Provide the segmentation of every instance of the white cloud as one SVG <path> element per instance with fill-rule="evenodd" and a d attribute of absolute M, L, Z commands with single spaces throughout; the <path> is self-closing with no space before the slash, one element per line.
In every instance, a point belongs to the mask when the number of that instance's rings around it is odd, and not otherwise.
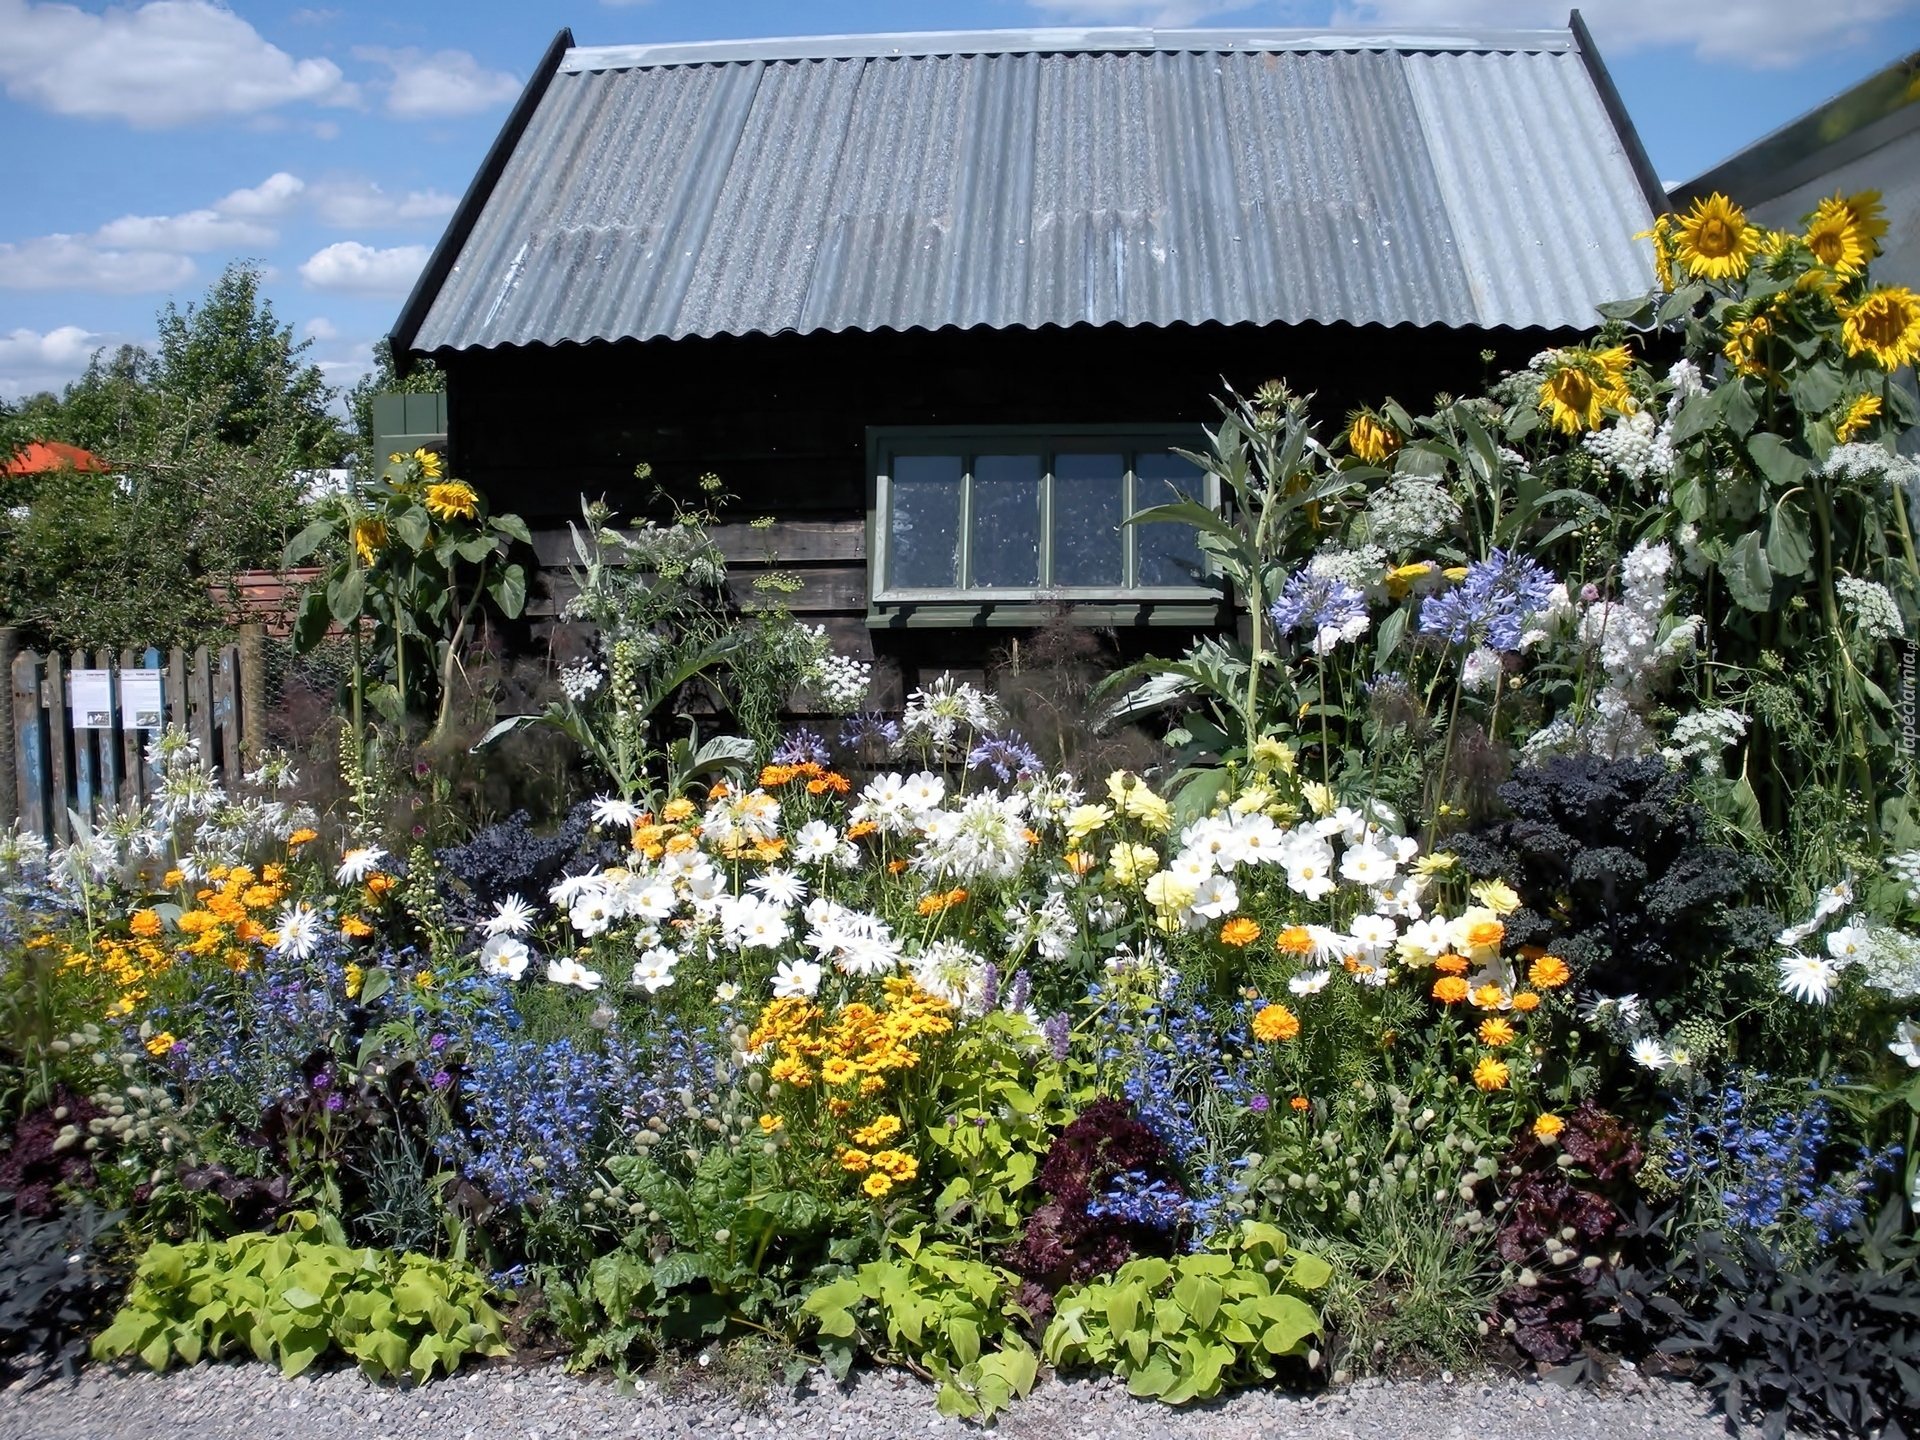
<path fill-rule="evenodd" d="M 321 249 L 298 268 L 304 280 L 311 289 L 344 294 L 400 298 L 408 292 L 428 257 L 428 247 L 421 244 L 380 249 L 352 241 L 341 241 Z"/>
<path fill-rule="evenodd" d="M 1910 9 L 1912 0 L 1830 0 L 1816 7 L 1801 0 L 1718 0 L 1712 5 L 1673 4 L 1671 0 L 1610 0 L 1582 11 L 1604 56 L 1648 48 L 1684 45 L 1703 61 L 1732 62 L 1758 68 L 1787 68 L 1818 52 L 1873 39 L 1875 23 Z M 1566 25 L 1567 0 L 1359 0 L 1336 6 L 1334 23 L 1434 26 L 1483 25 L 1528 28 L 1558 28 Z"/>
<path fill-rule="evenodd" d="M 515 99 L 522 85 L 512 74 L 484 69 L 468 51 L 445 50 L 426 55 L 414 48 L 356 47 L 353 53 L 357 58 L 385 65 L 394 75 L 387 89 L 386 109 L 390 115 L 412 119 L 468 115 Z"/>
<path fill-rule="evenodd" d="M 124 216 L 101 227 L 89 240 L 99 248 L 199 253 L 217 249 L 272 245 L 278 238 L 277 230 L 251 221 L 227 218 L 208 208 L 171 216 Z"/>
<path fill-rule="evenodd" d="M 82 373 L 96 348 L 116 343 L 113 337 L 97 334 L 72 324 L 41 333 L 21 327 L 0 336 L 0 397 L 13 398 L 46 390 L 56 390 Z"/>
<path fill-rule="evenodd" d="M 316 316 L 305 322 L 301 328 L 302 336 L 321 342 L 325 342 L 338 338 L 341 332 L 333 322 L 324 316 Z"/>
<path fill-rule="evenodd" d="M 1033 7 L 1053 21 L 1090 26 L 1137 25 L 1177 28 L 1191 26 L 1214 17 L 1253 8 L 1249 0 L 1029 0 Z M 607 3 L 625 3 L 625 0 L 607 0 Z"/>
<path fill-rule="evenodd" d="M 342 228 L 358 229 L 440 219 L 452 213 L 457 204 L 456 197 L 431 189 L 409 192 L 404 195 L 388 194 L 377 183 L 357 178 L 317 182 L 312 188 L 310 198 L 318 215 L 325 223 Z"/>
<path fill-rule="evenodd" d="M 306 188 L 305 182 L 292 174 L 278 171 L 256 187 L 236 190 L 211 207 L 221 215 L 237 218 L 272 218 L 285 214 Z"/>
<path fill-rule="evenodd" d="M 295 59 L 264 39 L 246 20 L 206 0 L 156 0 L 136 8 L 114 8 L 97 15 L 66 4 L 35 4 L 25 0 L 0 0 L 0 77 L 12 97 L 61 114 L 122 119 L 140 128 L 158 128 L 227 116 L 250 115 L 296 101 L 341 105 L 357 103 L 357 91 L 332 61 L 322 58 Z"/>
<path fill-rule="evenodd" d="M 96 247 L 91 236 L 56 234 L 16 243 L 0 243 L 0 287 L 18 289 L 76 289 L 116 293 L 134 293 L 175 288 L 188 282 L 197 274 L 193 261 L 181 254 L 151 249 L 123 250 Z"/>

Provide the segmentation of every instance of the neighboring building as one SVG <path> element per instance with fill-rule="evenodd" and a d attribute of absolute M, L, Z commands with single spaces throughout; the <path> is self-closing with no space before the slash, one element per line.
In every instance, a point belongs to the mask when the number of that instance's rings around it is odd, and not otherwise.
<path fill-rule="evenodd" d="M 1066 603 L 1080 621 L 1114 626 L 1124 649 L 1168 651 L 1228 619 L 1230 599 L 1201 566 L 1189 532 L 1120 524 L 1129 511 L 1205 486 L 1172 449 L 1198 446 L 1224 380 L 1246 391 L 1275 376 L 1309 392 L 1329 437 L 1352 406 L 1393 393 L 1418 406 L 1592 328 L 1596 303 L 1646 291 L 1653 279 L 1640 232 L 1665 199 L 1576 12 L 1565 31 L 1399 32 L 1093 30 L 870 36 L 575 49 L 564 31 L 544 59 L 451 223 L 391 336 L 400 362 L 429 355 L 446 369 L 450 467 L 535 525 L 542 562 L 560 565 L 583 492 L 630 511 L 648 500 L 631 476 L 639 461 L 681 493 L 712 470 L 770 530 L 730 527 L 724 544 L 802 617 L 828 624 L 843 648 L 898 661 L 907 685 L 928 669 L 973 666 Z"/>
<path fill-rule="evenodd" d="M 1719 190 L 1743 206 L 1756 221 L 1775 228 L 1794 229 L 1826 197 L 1871 189 L 1880 191 L 1890 229 L 1882 239 L 1883 255 L 1871 267 L 1875 281 L 1920 288 L 1920 52 L 1916 52 L 1777 130 L 1671 193 L 1676 211 Z"/>
<path fill-rule="evenodd" d="M 56 441 L 34 441 L 15 453 L 0 469 L 0 473 L 11 476 L 51 473 L 68 469 L 82 472 L 105 473 L 110 469 L 106 462 L 83 448 Z"/>

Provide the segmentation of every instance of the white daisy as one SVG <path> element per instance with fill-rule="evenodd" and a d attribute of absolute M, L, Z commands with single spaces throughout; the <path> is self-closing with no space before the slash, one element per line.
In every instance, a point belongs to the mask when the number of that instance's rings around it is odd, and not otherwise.
<path fill-rule="evenodd" d="M 584 938 L 591 938 L 605 932 L 613 917 L 613 908 L 605 892 L 597 889 L 577 898 L 569 910 L 568 921 L 577 934 Z"/>
<path fill-rule="evenodd" d="M 641 813 L 640 807 L 633 802 L 612 796 L 599 796 L 592 802 L 591 821 L 595 826 L 610 826 L 631 827 L 638 819 Z"/>
<path fill-rule="evenodd" d="M 1889 1050 L 1912 1067 L 1920 1068 L 1920 1026 L 1911 1020 L 1902 1020 L 1897 1027 L 1895 1040 L 1888 1045 Z"/>
<path fill-rule="evenodd" d="M 1210 875 L 1201 881 L 1195 889 L 1191 907 L 1196 914 L 1215 919 L 1223 918 L 1235 912 L 1239 907 L 1240 899 L 1235 882 L 1227 875 Z"/>
<path fill-rule="evenodd" d="M 296 960 L 304 960 L 312 954 L 320 938 L 320 916 L 312 907 L 301 902 L 285 906 L 276 919 L 274 927 L 277 936 L 274 946 L 275 951 Z"/>
<path fill-rule="evenodd" d="M 807 884 L 790 871 L 782 869 L 771 869 L 747 883 L 749 888 L 776 906 L 790 907 L 798 904 L 807 897 Z"/>
<path fill-rule="evenodd" d="M 380 861 L 386 858 L 387 852 L 378 845 L 352 848 L 344 853 L 335 873 L 336 884 L 353 885 L 361 883 L 378 868 Z"/>
<path fill-rule="evenodd" d="M 1779 960 L 1779 987 L 1782 993 L 1792 996 L 1804 1002 L 1825 1005 L 1830 997 L 1832 985 L 1838 977 L 1837 968 L 1825 957 L 1794 952 Z"/>
<path fill-rule="evenodd" d="M 632 892 L 627 906 L 631 914 L 650 920 L 661 920 L 669 918 L 680 902 L 671 882 L 661 876 L 647 881 Z"/>
<path fill-rule="evenodd" d="M 821 820 L 812 820 L 803 826 L 793 839 L 793 855 L 796 862 L 803 863 L 827 861 L 833 858 L 840 845 L 840 836 L 833 826 Z"/>
<path fill-rule="evenodd" d="M 1643 1036 L 1635 1040 L 1630 1048 L 1630 1057 L 1637 1064 L 1648 1070 L 1658 1073 L 1668 1069 L 1671 1063 L 1671 1056 L 1655 1038 Z"/>
<path fill-rule="evenodd" d="M 1870 948 L 1871 936 L 1864 926 L 1850 923 L 1829 933 L 1826 939 L 1826 946 L 1830 957 L 1843 966 L 1857 963 L 1867 958 Z"/>
<path fill-rule="evenodd" d="M 644 952 L 633 968 L 631 982 L 634 986 L 646 989 L 650 994 L 674 984 L 674 969 L 680 958 L 676 952 L 660 947 L 655 947 Z"/>
<path fill-rule="evenodd" d="M 1327 969 L 1316 969 L 1301 972 L 1291 977 L 1288 983 L 1289 990 L 1297 996 L 1305 996 L 1319 993 L 1327 987 L 1331 979 L 1331 971 Z"/>
<path fill-rule="evenodd" d="M 530 959 L 530 950 L 524 942 L 507 933 L 492 936 L 483 946 L 479 958 L 480 967 L 485 973 L 516 981 L 524 974 Z"/>
<path fill-rule="evenodd" d="M 817 993 L 823 974 L 823 968 L 815 962 L 803 960 L 779 962 L 773 981 L 773 992 L 776 998 L 811 998 Z"/>
<path fill-rule="evenodd" d="M 1340 873 L 1342 877 L 1357 884 L 1372 886 L 1379 885 L 1393 876 L 1398 864 L 1384 851 L 1368 844 L 1348 848 L 1341 860 Z"/>
<path fill-rule="evenodd" d="M 517 936 L 526 934 L 532 927 L 534 912 L 532 906 L 518 894 L 507 897 L 497 905 L 493 917 L 486 922 L 486 930 L 489 936 Z"/>
<path fill-rule="evenodd" d="M 738 999 L 741 992 L 739 986 L 731 982 L 723 982 L 715 988 L 714 997 L 715 1003 L 722 1005 L 730 1005 Z"/>
<path fill-rule="evenodd" d="M 599 989 L 603 982 L 603 977 L 599 972 L 585 968 L 573 957 L 551 960 L 547 968 L 547 977 L 551 983 L 573 987 L 589 992 Z"/>
<path fill-rule="evenodd" d="M 596 867 L 582 874 L 566 876 L 550 888 L 548 894 L 549 902 L 557 907 L 569 909 L 577 898 L 591 890 L 601 888 L 603 882 Z"/>

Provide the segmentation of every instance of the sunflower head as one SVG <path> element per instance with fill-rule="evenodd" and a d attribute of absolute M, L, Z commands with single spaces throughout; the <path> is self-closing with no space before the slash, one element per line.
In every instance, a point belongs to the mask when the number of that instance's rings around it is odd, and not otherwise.
<path fill-rule="evenodd" d="M 1884 207 L 1881 201 L 1881 191 L 1868 189 L 1845 197 L 1840 201 L 1852 215 L 1856 229 L 1865 247 L 1866 257 L 1871 260 L 1881 254 L 1880 237 L 1886 234 L 1889 227 L 1884 215 Z"/>
<path fill-rule="evenodd" d="M 1653 226 L 1649 231 L 1637 233 L 1633 239 L 1650 239 L 1653 247 L 1653 259 L 1659 285 L 1662 291 L 1671 292 L 1675 287 L 1674 261 L 1675 257 L 1674 231 L 1677 222 L 1671 214 L 1661 214 L 1655 218 Z"/>
<path fill-rule="evenodd" d="M 1727 326 L 1723 353 L 1735 373 L 1750 377 L 1777 380 L 1779 375 L 1766 363 L 1766 344 L 1775 334 L 1774 317 L 1768 310 L 1763 309 L 1749 317 L 1731 319 Z"/>
<path fill-rule="evenodd" d="M 1748 223 L 1743 209 L 1717 191 L 1705 200 L 1696 199 L 1692 211 L 1678 220 L 1677 256 L 1691 277 L 1718 281 L 1733 280 L 1744 276 L 1765 238 L 1761 228 Z"/>
<path fill-rule="evenodd" d="M 1346 437 L 1350 452 L 1364 463 L 1375 466 L 1382 465 L 1402 448 L 1405 439 L 1393 425 L 1368 409 L 1362 409 L 1352 414 Z"/>
<path fill-rule="evenodd" d="M 1856 303 L 1844 310 L 1843 338 L 1850 356 L 1869 355 L 1882 370 L 1891 372 L 1920 358 L 1920 297 L 1906 287 L 1882 286 L 1870 291 Z"/>
<path fill-rule="evenodd" d="M 1837 196 L 1823 201 L 1808 219 L 1804 243 L 1823 267 L 1842 276 L 1852 276 L 1864 268 L 1868 256 L 1867 241 L 1853 212 L 1844 200 Z"/>
<path fill-rule="evenodd" d="M 431 514 L 444 521 L 455 519 L 474 519 L 478 512 L 478 494 L 470 487 L 460 480 L 427 485 L 424 504 Z"/>
<path fill-rule="evenodd" d="M 1840 444 L 1847 444 L 1868 427 L 1881 414 L 1882 404 L 1880 397 L 1872 395 L 1861 395 L 1854 398 L 1848 405 L 1835 427 L 1836 438 Z"/>
<path fill-rule="evenodd" d="M 353 545 L 362 564 L 372 564 L 381 550 L 386 546 L 388 539 L 388 528 L 384 520 L 377 518 L 364 518 L 354 524 L 352 535 Z"/>
<path fill-rule="evenodd" d="M 439 454 L 423 447 L 415 450 L 410 458 L 418 467 L 421 478 L 428 480 L 440 480 L 443 476 L 442 460 Z"/>
<path fill-rule="evenodd" d="M 1555 351 L 1541 386 L 1538 408 L 1549 413 L 1554 426 L 1571 435 L 1600 428 L 1607 408 L 1629 414 L 1635 408 L 1625 383 L 1631 356 L 1623 346 L 1599 350 L 1575 346 Z"/>

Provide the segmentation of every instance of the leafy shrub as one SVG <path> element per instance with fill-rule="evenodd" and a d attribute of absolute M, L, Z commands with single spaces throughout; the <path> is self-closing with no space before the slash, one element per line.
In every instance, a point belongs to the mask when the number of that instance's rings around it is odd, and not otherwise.
<path fill-rule="evenodd" d="M 124 1212 L 102 1213 L 89 1205 L 56 1219 L 36 1219 L 15 1205 L 9 1205 L 5 1221 L 0 1223 L 0 1374 L 30 1366 L 55 1367 L 70 1375 L 86 1349 L 86 1337 L 102 1323 L 121 1282 L 94 1254 L 94 1244 L 117 1227 Z"/>
<path fill-rule="evenodd" d="M 321 1236 L 316 1218 L 302 1213 L 289 1233 L 240 1235 L 224 1241 L 152 1245 L 141 1259 L 125 1306 L 91 1347 L 97 1360 L 136 1354 L 149 1368 L 164 1371 L 176 1357 L 190 1364 L 243 1345 L 262 1361 L 277 1360 L 286 1376 L 299 1375 L 331 1348 L 343 1350 L 375 1379 L 411 1374 L 418 1382 L 430 1379 L 437 1367 L 450 1374 L 466 1354 L 505 1355 L 501 1319 L 486 1302 L 486 1281 L 466 1263 L 332 1245 Z"/>
<path fill-rule="evenodd" d="M 1779 926 L 1777 918 L 1738 903 L 1769 871 L 1755 858 L 1701 843 L 1708 824 L 1702 811 L 1685 803 L 1686 777 L 1659 759 L 1612 762 L 1592 757 L 1563 757 L 1519 772 L 1498 790 L 1512 817 L 1453 838 L 1448 846 L 1475 877 L 1506 879 L 1520 895 L 1522 907 L 1505 917 L 1507 945 L 1542 947 L 1566 959 L 1582 982 L 1612 996 L 1629 992 L 1658 1000 L 1701 971 L 1704 957 L 1768 943 Z"/>
<path fill-rule="evenodd" d="M 942 1414 L 984 1420 L 1030 1390 L 1037 1376 L 1037 1359 L 1019 1332 L 1032 1316 L 1012 1298 L 1020 1278 L 1004 1269 L 967 1258 L 954 1245 L 922 1243 L 920 1230 L 893 1240 L 898 1257 L 869 1262 L 854 1275 L 830 1281 L 812 1291 L 801 1309 L 818 1321 L 823 1354 L 831 1374 L 845 1379 L 858 1346 L 878 1355 L 895 1357 L 939 1385 L 938 1407 Z"/>
<path fill-rule="evenodd" d="M 1277 1358 L 1306 1354 L 1309 1341 L 1322 1333 L 1319 1312 L 1306 1296 L 1328 1284 L 1332 1272 L 1326 1261 L 1290 1247 L 1284 1234 L 1273 1227 L 1247 1220 L 1222 1250 L 1169 1259 L 1146 1257 L 1125 1263 L 1114 1275 L 1056 1296 L 1057 1315 L 1044 1334 L 1043 1353 L 1053 1365 L 1090 1364 L 1128 1378 L 1130 1393 L 1174 1404 L 1215 1396 L 1223 1388 L 1274 1378 Z"/>

